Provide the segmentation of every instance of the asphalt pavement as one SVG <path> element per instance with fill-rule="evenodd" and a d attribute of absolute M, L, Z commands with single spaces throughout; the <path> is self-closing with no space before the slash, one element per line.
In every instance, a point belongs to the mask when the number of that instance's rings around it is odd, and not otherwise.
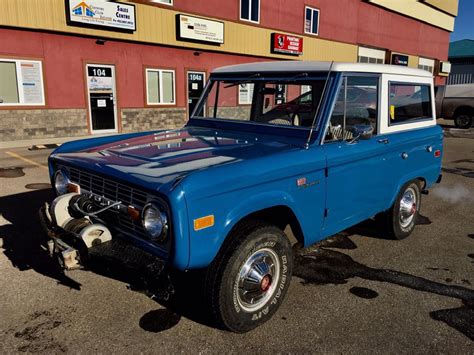
<path fill-rule="evenodd" d="M 133 353 L 146 352 L 169 353 L 405 353 L 474 353 L 474 138 L 454 136 L 446 137 L 443 164 L 443 181 L 428 194 L 423 196 L 420 223 L 410 238 L 402 241 L 385 240 L 378 235 L 371 222 L 364 223 L 304 251 L 297 251 L 295 274 L 285 301 L 272 320 L 250 333 L 238 335 L 218 329 L 210 323 L 200 302 L 200 273 L 181 275 L 181 298 L 168 302 L 157 301 L 147 292 L 134 272 L 114 265 L 62 273 L 37 245 L 41 234 L 37 212 L 42 203 L 52 199 L 47 170 L 46 160 L 50 150 L 29 151 L 25 148 L 9 148 L 0 152 L 0 352 L 102 352 Z"/>

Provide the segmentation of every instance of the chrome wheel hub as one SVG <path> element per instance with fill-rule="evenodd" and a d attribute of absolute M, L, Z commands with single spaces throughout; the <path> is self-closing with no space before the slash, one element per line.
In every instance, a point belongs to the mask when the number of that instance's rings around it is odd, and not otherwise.
<path fill-rule="evenodd" d="M 245 261 L 240 270 L 236 280 L 238 284 L 237 300 L 240 307 L 247 312 L 251 312 L 262 308 L 272 296 L 278 284 L 280 276 L 280 264 L 278 256 L 273 250 L 266 248 L 262 248 L 254 253 Z"/>
<path fill-rule="evenodd" d="M 416 193 L 413 188 L 408 188 L 404 193 L 400 202 L 400 207 L 399 211 L 400 219 L 400 225 L 404 228 L 408 227 L 412 222 L 416 214 L 417 208 Z"/>

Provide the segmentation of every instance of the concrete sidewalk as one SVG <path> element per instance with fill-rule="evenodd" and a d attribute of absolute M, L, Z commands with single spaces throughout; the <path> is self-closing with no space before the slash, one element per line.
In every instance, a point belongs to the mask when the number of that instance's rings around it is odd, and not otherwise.
<path fill-rule="evenodd" d="M 49 138 L 38 139 L 24 140 L 20 140 L 0 142 L 0 149 L 7 149 L 25 147 L 29 147 L 34 145 L 57 144 L 61 144 L 66 142 L 79 140 L 83 139 L 101 137 L 113 135 L 122 134 L 123 133 L 113 133 L 111 134 L 97 134 L 85 136 L 71 137 Z"/>

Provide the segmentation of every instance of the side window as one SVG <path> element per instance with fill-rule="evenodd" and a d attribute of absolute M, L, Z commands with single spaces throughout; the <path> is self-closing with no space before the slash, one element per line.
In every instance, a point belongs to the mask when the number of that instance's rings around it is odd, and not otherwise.
<path fill-rule="evenodd" d="M 378 91 L 379 81 L 378 77 L 372 77 L 354 76 L 344 78 L 335 103 L 326 136 L 326 141 L 352 140 L 356 137 L 359 131 L 371 131 L 375 135 L 377 131 L 378 109 Z"/>
<path fill-rule="evenodd" d="M 431 119 L 432 117 L 432 108 L 430 92 L 430 86 L 428 85 L 405 83 L 389 83 L 389 125 L 408 123 L 420 120 Z"/>

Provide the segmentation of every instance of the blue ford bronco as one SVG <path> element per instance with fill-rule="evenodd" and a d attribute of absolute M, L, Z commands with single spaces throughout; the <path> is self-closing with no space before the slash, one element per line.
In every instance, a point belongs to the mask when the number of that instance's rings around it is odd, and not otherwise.
<path fill-rule="evenodd" d="M 138 133 L 94 138 L 67 143 L 54 150 L 49 159 L 50 176 L 57 198 L 41 210 L 42 221 L 48 232 L 48 247 L 66 269 L 72 269 L 86 263 L 91 252 L 121 243 L 120 251 L 139 250 L 164 265 L 159 271 L 205 269 L 206 296 L 211 312 L 219 323 L 231 331 L 242 332 L 248 331 L 269 320 L 281 304 L 289 287 L 293 268 L 292 242 L 308 246 L 369 218 L 378 218 L 385 234 L 397 239 L 407 238 L 414 230 L 421 206 L 421 194 L 441 179 L 442 131 L 436 123 L 432 73 L 422 70 L 388 65 L 311 62 L 266 62 L 223 67 L 213 71 L 201 97 L 185 126 L 181 129 Z M 284 231 L 291 227 L 290 238 Z"/>

